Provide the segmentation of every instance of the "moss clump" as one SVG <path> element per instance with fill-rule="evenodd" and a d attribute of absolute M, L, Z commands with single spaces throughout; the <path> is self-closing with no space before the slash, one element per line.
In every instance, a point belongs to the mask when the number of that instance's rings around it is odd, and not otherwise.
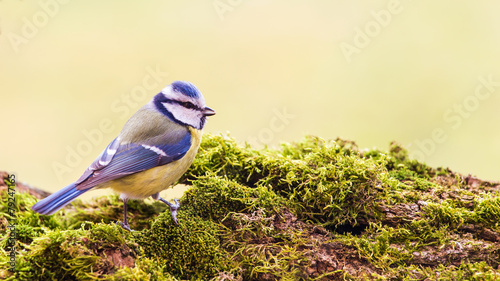
<path fill-rule="evenodd" d="M 180 181 L 191 186 L 181 199 L 178 226 L 174 225 L 165 203 L 149 201 L 129 201 L 129 218 L 136 232 L 128 233 L 114 223 L 123 218 L 122 203 L 117 196 L 102 197 L 88 203 L 79 200 L 52 216 L 41 216 L 28 209 L 38 200 L 27 193 L 17 193 L 14 213 L 8 208 L 7 199 L 0 201 L 0 268 L 8 268 L 11 237 L 16 236 L 16 272 L 0 269 L 0 278 L 11 280 L 44 280 L 49 279 L 81 280 L 144 280 L 337 280 L 341 279 L 414 280 L 492 280 L 497 279 L 500 262 L 500 183 L 483 181 L 471 176 L 464 176 L 444 168 L 434 168 L 409 158 L 406 149 L 393 142 L 388 151 L 359 149 L 354 142 L 307 137 L 299 142 L 284 144 L 279 148 L 256 150 L 246 145 L 239 145 L 230 137 L 205 135 L 195 162 Z M 10 230 L 13 221 L 17 222 L 15 235 Z M 2 199 L 10 196 L 5 192 L 1 192 Z"/>
<path fill-rule="evenodd" d="M 64 228 L 73 229 L 79 228 L 82 221 L 93 222 L 114 223 L 114 222 L 123 220 L 123 202 L 117 195 L 111 195 L 98 198 L 91 202 L 85 203 L 77 199 L 72 205 L 76 208 L 64 222 L 65 222 Z M 129 200 L 127 206 L 129 212 L 128 216 L 130 225 L 132 229 L 143 229 L 149 227 L 148 219 L 155 215 L 164 211 L 169 208 L 165 204 L 157 201 L 155 202 L 145 202 L 138 200 Z"/>
<path fill-rule="evenodd" d="M 267 214 L 261 209 L 250 214 L 244 213 L 233 213 L 224 220 L 224 223 L 227 227 L 223 235 L 225 243 L 224 246 L 228 251 L 232 253 L 232 258 L 236 263 L 232 270 L 243 277 L 244 280 L 260 280 L 264 279 L 281 280 L 297 280 L 304 277 L 302 270 L 307 261 L 306 253 L 302 249 L 306 240 L 303 236 L 306 234 L 292 227 L 285 229 L 276 228 L 274 223 L 281 219 L 285 220 L 285 218 L 277 218 L 275 214 Z M 282 213 L 288 213 L 284 209 Z"/>
<path fill-rule="evenodd" d="M 19 265 L 30 266 L 26 268 L 17 268 L 16 277 L 22 280 L 69 280 L 96 279 L 100 276 L 114 272 L 116 267 L 120 266 L 123 260 L 133 266 L 133 258 L 136 254 L 130 249 L 135 246 L 132 244 L 127 244 L 120 228 L 114 225 L 96 224 L 87 224 L 85 227 L 77 230 L 53 231 L 48 231 L 46 235 L 36 238 L 27 248 L 30 254 L 20 256 L 22 261 Z M 121 256 L 119 260 L 109 260 L 107 256 L 117 251 L 126 252 L 131 256 L 128 260 Z"/>
<path fill-rule="evenodd" d="M 193 279 L 193 278 L 206 280 L 215 276 L 219 271 L 223 271 L 229 266 L 228 262 L 227 255 L 220 247 L 220 242 L 218 233 L 220 228 L 214 223 L 189 214 L 189 212 L 183 212 L 179 214 L 179 226 L 175 225 L 169 213 L 162 213 L 152 225 L 150 229 L 144 231 L 136 237 L 137 241 L 144 250 L 144 255 L 153 259 L 160 264 L 165 264 L 164 270 L 183 279 Z"/>
<path fill-rule="evenodd" d="M 191 183 L 200 176 L 210 174 L 228 178 L 242 185 L 254 188 L 265 188 L 288 200 L 290 205 L 301 218 L 312 222 L 335 226 L 347 223 L 356 224 L 359 214 L 363 213 L 365 221 L 370 216 L 377 216 L 376 200 L 378 195 L 396 182 L 389 178 L 385 167 L 386 159 L 382 157 L 376 158 L 362 158 L 358 152 L 345 148 L 333 141 L 326 141 L 313 137 L 309 137 L 302 141 L 294 144 L 283 144 L 282 149 L 278 151 L 269 150 L 257 151 L 237 145 L 235 141 L 219 137 L 207 136 L 200 150 L 200 156 L 196 159 L 188 173 L 186 180 Z"/>
<path fill-rule="evenodd" d="M 50 232 L 45 236 L 35 241 L 32 246 L 32 255 L 27 259 L 28 263 L 32 265 L 31 270 L 33 270 L 23 277 L 35 279 L 56 279 L 77 280 L 77 278 L 85 278 L 86 274 L 82 273 L 81 268 L 83 267 L 94 266 L 98 258 L 94 255 L 90 249 L 85 246 L 82 239 L 83 231 L 70 231 Z"/>
<path fill-rule="evenodd" d="M 220 221 L 231 212 L 252 212 L 260 208 L 272 210 L 277 210 L 284 206 L 286 201 L 282 197 L 277 195 L 271 190 L 264 186 L 252 187 L 248 187 L 224 177 L 208 172 L 206 175 L 197 177 L 196 180 L 191 181 L 192 187 L 183 196 L 182 201 L 183 209 L 188 210 L 200 217 L 216 221 Z"/>
<path fill-rule="evenodd" d="M 177 281 L 178 279 L 174 277 L 170 274 L 165 271 L 166 265 L 159 263 L 151 258 L 141 257 L 140 259 L 136 259 L 135 267 L 132 268 L 128 267 L 121 267 L 113 274 L 108 275 L 103 277 L 103 280 L 117 281 L 122 280 L 143 280 L 166 281 Z"/>
<path fill-rule="evenodd" d="M 7 190 L 2 190 L 0 196 L 3 199 L 0 203 L 0 216 L 4 219 L 5 229 L 9 223 L 17 225 L 16 231 L 18 240 L 24 243 L 30 243 L 32 239 L 46 233 L 45 228 L 52 229 L 57 229 L 60 225 L 60 220 L 55 216 L 45 216 L 29 211 L 30 206 L 36 203 L 37 199 L 33 196 L 29 194 L 16 192 L 14 196 L 14 209 L 10 209 L 8 202 L 9 195 L 7 194 Z"/>
<path fill-rule="evenodd" d="M 476 201 L 476 206 L 474 209 L 475 217 L 475 221 L 480 223 L 487 227 L 498 230 L 500 226 L 500 197 L 488 195 Z"/>

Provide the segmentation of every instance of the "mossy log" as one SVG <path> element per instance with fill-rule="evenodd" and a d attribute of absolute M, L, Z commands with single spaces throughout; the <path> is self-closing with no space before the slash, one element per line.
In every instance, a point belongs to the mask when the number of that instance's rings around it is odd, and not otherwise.
<path fill-rule="evenodd" d="M 389 151 L 360 150 L 353 141 L 327 140 L 310 136 L 298 142 L 282 144 L 279 149 L 254 149 L 247 145 L 239 145 L 231 137 L 206 135 L 193 165 L 178 183 L 190 186 L 182 197 L 178 227 L 174 224 L 165 204 L 149 200 L 128 202 L 132 232 L 127 232 L 116 224 L 122 217 L 122 204 L 116 196 L 101 197 L 89 202 L 75 201 L 52 216 L 38 215 L 29 208 L 48 193 L 17 182 L 15 188 L 8 188 L 10 175 L 1 172 L 0 230 L 1 228 L 0 278 L 8 280 L 335 280 L 343 279 L 362 280 L 499 280 L 500 250 L 500 183 L 484 181 L 468 175 L 461 175 L 445 168 L 433 168 L 409 158 L 406 149 L 392 142 Z"/>

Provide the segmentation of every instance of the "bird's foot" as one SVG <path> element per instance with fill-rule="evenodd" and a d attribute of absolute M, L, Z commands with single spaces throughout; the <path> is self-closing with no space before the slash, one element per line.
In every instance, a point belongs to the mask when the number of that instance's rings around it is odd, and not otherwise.
<path fill-rule="evenodd" d="M 116 224 L 120 224 L 121 227 L 126 230 L 130 232 L 131 232 L 135 231 L 131 229 L 128 223 L 129 222 L 123 222 L 119 223 L 117 220 Z"/>
<path fill-rule="evenodd" d="M 180 207 L 180 204 L 178 199 L 174 199 L 175 204 L 173 204 L 164 199 L 160 197 L 159 200 L 160 200 L 169 206 L 173 220 L 177 226 L 178 224 L 178 220 L 176 214 L 177 216 L 177 211 Z"/>

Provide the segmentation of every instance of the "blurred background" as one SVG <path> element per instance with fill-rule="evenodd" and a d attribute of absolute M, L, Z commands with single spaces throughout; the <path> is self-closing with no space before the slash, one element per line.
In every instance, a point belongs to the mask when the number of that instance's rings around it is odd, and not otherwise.
<path fill-rule="evenodd" d="M 3 132 L 0 141 L 0 169 L 15 173 L 18 180 L 53 192 L 74 181 L 120 131 L 127 119 L 166 85 L 175 80 L 185 80 L 195 83 L 203 93 L 209 106 L 218 112 L 208 122 L 205 131 L 216 134 L 228 132 L 241 143 L 247 142 L 257 147 L 276 146 L 281 142 L 298 140 L 308 133 L 327 139 L 343 138 L 356 141 L 360 148 L 377 148 L 387 150 L 390 142 L 394 140 L 408 147 L 412 157 L 436 167 L 441 166 L 489 180 L 500 180 L 500 111 L 500 16 L 500 2 L 493 0 L 466 1 L 394 0 L 374 1 L 236 0 L 184 1 L 88 1 L 50 0 L 30 1 L 2 0 L 0 4 L 0 118 Z M 103 193 L 91 192 L 86 197 Z"/>

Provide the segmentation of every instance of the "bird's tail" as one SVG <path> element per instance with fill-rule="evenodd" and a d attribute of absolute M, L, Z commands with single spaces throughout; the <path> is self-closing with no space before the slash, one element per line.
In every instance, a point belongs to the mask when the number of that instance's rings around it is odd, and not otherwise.
<path fill-rule="evenodd" d="M 46 215 L 51 215 L 72 201 L 77 197 L 89 190 L 89 189 L 82 190 L 78 190 L 75 184 L 73 183 L 56 192 L 45 198 L 34 205 L 33 205 L 31 209 L 41 214 Z"/>

